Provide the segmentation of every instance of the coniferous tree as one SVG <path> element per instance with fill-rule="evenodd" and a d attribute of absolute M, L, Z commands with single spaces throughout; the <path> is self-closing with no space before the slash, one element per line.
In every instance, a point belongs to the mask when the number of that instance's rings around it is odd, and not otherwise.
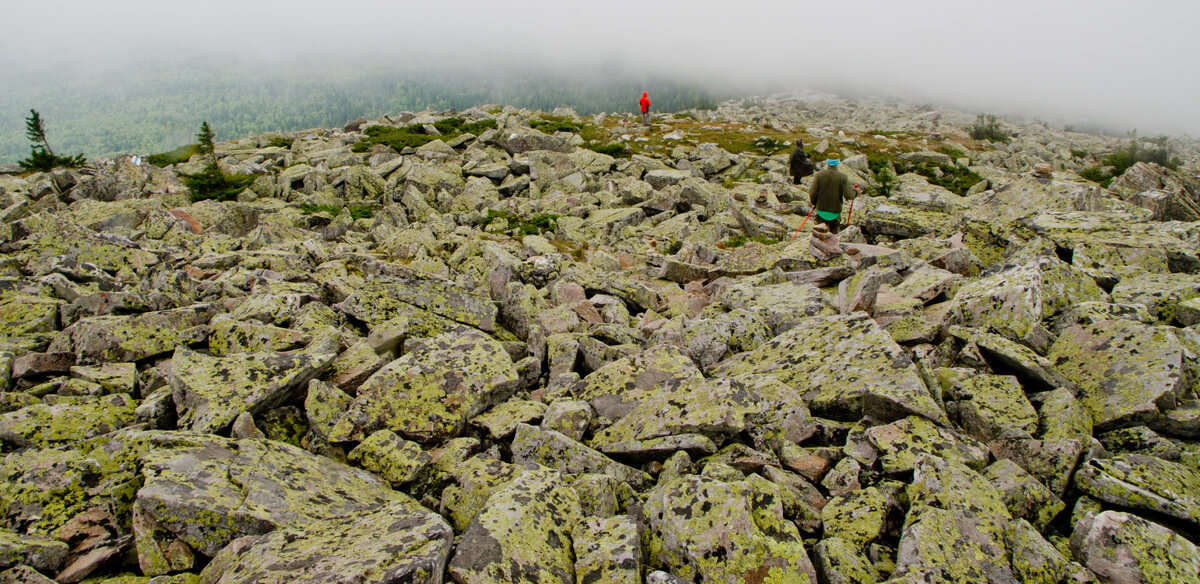
<path fill-rule="evenodd" d="M 253 177 L 247 176 L 227 176 L 220 168 L 217 162 L 214 143 L 215 136 L 208 124 L 205 120 L 196 136 L 200 153 L 208 158 L 203 169 L 198 174 L 184 174 L 183 179 L 191 192 L 191 198 L 193 202 L 206 199 L 212 199 L 223 201 L 235 200 L 239 193 L 253 182 Z"/>
<path fill-rule="evenodd" d="M 208 156 L 210 165 L 215 168 L 218 166 L 217 161 L 215 156 L 214 135 L 207 121 L 203 121 L 200 130 L 196 135 L 198 141 L 201 154 Z"/>
<path fill-rule="evenodd" d="M 40 143 L 46 152 L 52 155 L 54 154 L 47 141 L 43 121 L 39 113 L 35 109 L 30 110 L 31 115 L 26 120 L 26 135 L 28 139 L 36 145 Z"/>
<path fill-rule="evenodd" d="M 32 143 L 30 156 L 17 162 L 24 170 L 47 172 L 56 167 L 63 166 L 73 168 L 82 166 L 87 163 L 83 154 L 78 154 L 74 156 L 59 156 L 54 154 L 48 143 L 43 120 L 37 110 L 31 109 L 31 114 L 26 120 L 26 136 Z"/>

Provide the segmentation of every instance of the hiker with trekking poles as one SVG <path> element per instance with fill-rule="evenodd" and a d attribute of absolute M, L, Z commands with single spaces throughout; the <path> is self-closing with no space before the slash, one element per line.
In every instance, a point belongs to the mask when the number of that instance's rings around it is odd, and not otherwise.
<path fill-rule="evenodd" d="M 844 200 L 851 200 L 850 207 L 852 213 L 854 198 L 859 194 L 861 187 L 857 184 L 851 184 L 848 176 L 839 171 L 840 160 L 836 158 L 826 159 L 826 167 L 815 174 L 809 191 L 811 203 L 819 221 L 827 225 L 831 233 L 838 234 Z"/>

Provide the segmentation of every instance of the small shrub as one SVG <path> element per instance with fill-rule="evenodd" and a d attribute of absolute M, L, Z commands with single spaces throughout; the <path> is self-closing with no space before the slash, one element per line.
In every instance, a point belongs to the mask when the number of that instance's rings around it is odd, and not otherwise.
<path fill-rule="evenodd" d="M 890 168 L 885 166 L 879 170 L 875 175 L 875 179 L 871 187 L 876 196 L 890 197 L 894 183 L 894 176 Z"/>
<path fill-rule="evenodd" d="M 286 149 L 290 149 L 293 141 L 285 137 L 281 136 L 274 136 L 267 144 L 268 147 L 277 147 Z"/>
<path fill-rule="evenodd" d="M 731 236 L 724 242 L 724 246 L 729 249 L 740 247 L 750 242 L 756 242 L 765 245 L 771 245 L 779 242 L 779 240 L 763 236 L 755 236 L 749 237 L 742 234 L 736 234 Z"/>
<path fill-rule="evenodd" d="M 947 165 L 930 162 L 922 162 L 917 164 L 911 164 L 897 163 L 896 173 L 901 174 L 912 172 L 924 176 L 930 184 L 938 185 L 958 195 L 965 195 L 970 188 L 980 181 L 985 180 L 981 176 L 967 169 L 954 165 Z M 890 196 L 890 184 L 887 188 Z"/>
<path fill-rule="evenodd" d="M 338 215 L 341 211 L 342 207 L 337 205 L 319 204 L 314 204 L 302 203 L 300 206 L 301 212 L 306 215 L 322 212 L 326 212 L 334 216 Z"/>
<path fill-rule="evenodd" d="M 969 134 L 973 139 L 1007 143 L 1011 139 L 1011 135 L 1001 128 L 997 116 L 990 114 L 980 114 L 977 119 L 976 123 L 967 128 Z"/>
<path fill-rule="evenodd" d="M 60 156 L 49 152 L 42 148 L 33 147 L 29 157 L 18 161 L 19 166 L 25 171 L 48 172 L 58 167 L 76 168 L 86 165 L 86 160 L 83 154 L 72 156 Z"/>
<path fill-rule="evenodd" d="M 231 201 L 236 200 L 237 195 L 250 186 L 254 181 L 255 177 L 248 175 L 226 175 L 217 168 L 210 165 L 205 167 L 201 172 L 194 174 L 185 174 L 182 178 L 190 193 L 189 197 L 192 202 L 197 202 L 203 200 Z"/>
<path fill-rule="evenodd" d="M 199 144 L 194 144 L 190 145 L 185 145 L 168 152 L 151 155 L 146 158 L 148 163 L 158 167 L 163 167 L 186 162 L 193 156 L 201 153 Z"/>
<path fill-rule="evenodd" d="M 1073 158 L 1085 158 L 1090 154 L 1086 150 L 1078 149 L 1070 149 L 1070 152 Z"/>
<path fill-rule="evenodd" d="M 561 131 L 573 133 L 579 133 L 583 128 L 583 124 L 578 122 L 568 121 L 558 121 L 534 120 L 530 122 L 530 127 L 551 135 Z"/>
<path fill-rule="evenodd" d="M 363 205 L 350 205 L 348 208 L 352 219 L 374 218 L 373 210 L 369 206 Z"/>
<path fill-rule="evenodd" d="M 956 160 L 960 158 L 966 158 L 967 156 L 966 152 L 960 149 L 949 146 L 943 146 L 939 148 L 939 151 L 949 156 L 953 159 Z"/>
<path fill-rule="evenodd" d="M 629 158 L 630 154 L 627 148 L 624 144 L 616 143 L 608 143 L 610 144 L 596 145 L 587 145 L 587 148 L 593 151 L 611 156 L 615 158 Z"/>
<path fill-rule="evenodd" d="M 539 214 L 530 219 L 529 221 L 516 225 L 517 232 L 521 235 L 539 235 L 548 231 L 552 231 L 556 229 L 556 221 L 559 215 L 555 214 Z"/>
<path fill-rule="evenodd" d="M 1079 174 L 1084 179 L 1100 184 L 1103 188 L 1108 188 L 1114 178 L 1110 172 L 1106 172 L 1103 168 L 1096 166 L 1081 170 Z"/>

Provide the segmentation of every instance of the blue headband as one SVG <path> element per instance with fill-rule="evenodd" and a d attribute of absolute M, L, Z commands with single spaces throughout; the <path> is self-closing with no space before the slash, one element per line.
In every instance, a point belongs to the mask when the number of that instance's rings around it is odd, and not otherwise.
<path fill-rule="evenodd" d="M 837 159 L 830 159 L 826 161 L 829 166 L 838 166 L 839 164 L 839 160 Z"/>

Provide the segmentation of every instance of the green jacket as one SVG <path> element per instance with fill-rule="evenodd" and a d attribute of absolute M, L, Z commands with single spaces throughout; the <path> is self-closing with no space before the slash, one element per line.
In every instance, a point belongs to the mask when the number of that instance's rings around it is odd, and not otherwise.
<path fill-rule="evenodd" d="M 841 214 L 843 200 L 848 199 L 852 200 L 855 196 L 848 177 L 833 167 L 828 166 L 814 176 L 810 190 L 810 202 L 817 211 Z"/>

